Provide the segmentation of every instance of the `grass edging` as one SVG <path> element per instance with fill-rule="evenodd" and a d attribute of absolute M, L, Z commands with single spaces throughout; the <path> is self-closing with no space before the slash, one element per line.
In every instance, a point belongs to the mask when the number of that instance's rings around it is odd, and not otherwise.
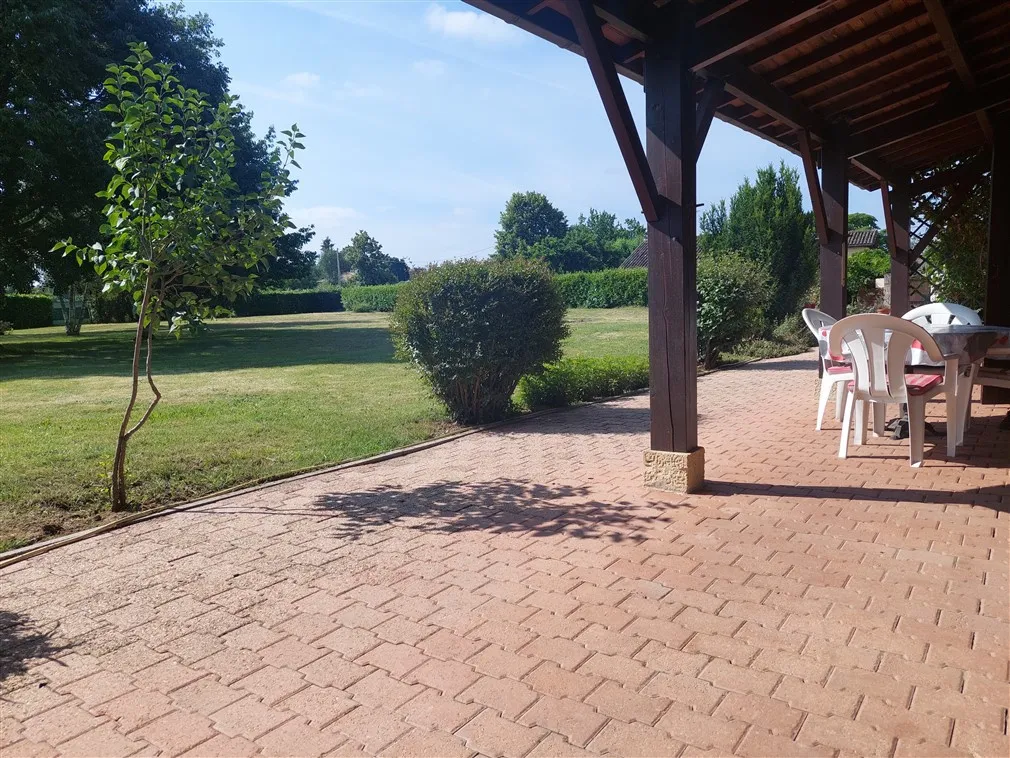
<path fill-rule="evenodd" d="M 49 540 L 0 553 L 0 570 L 59 548 L 172 512 L 180 512 L 212 504 L 236 496 L 264 490 L 287 483 L 322 474 L 332 473 L 394 459 L 442 445 L 478 433 L 580 407 L 605 403 L 646 393 L 649 389 L 645 388 L 620 395 L 554 408 L 548 408 L 529 412 L 519 416 L 470 428 L 451 434 L 371 456 L 347 461 L 334 465 L 283 472 L 225 489 L 194 501 L 162 505 L 114 519 L 93 528 L 57 537 Z M 746 366 L 759 361 L 775 359 L 757 358 L 699 371 L 699 377 Z"/>

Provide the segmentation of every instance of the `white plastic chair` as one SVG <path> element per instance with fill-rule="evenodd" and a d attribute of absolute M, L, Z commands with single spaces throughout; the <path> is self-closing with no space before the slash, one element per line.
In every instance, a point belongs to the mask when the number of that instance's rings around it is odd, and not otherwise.
<path fill-rule="evenodd" d="M 837 385 L 835 416 L 837 420 L 841 420 L 848 384 L 853 378 L 851 367 L 847 362 L 833 360 L 828 349 L 827 339 L 822 333 L 822 329 L 830 327 L 837 322 L 835 318 L 816 309 L 808 308 L 802 310 L 802 318 L 818 343 L 819 355 L 822 365 L 822 374 L 816 428 L 819 432 L 822 428 L 822 421 L 832 389 Z"/>
<path fill-rule="evenodd" d="M 977 312 L 965 306 L 952 303 L 928 303 L 917 307 L 905 313 L 902 318 L 924 327 L 931 325 L 982 325 L 982 320 Z"/>
<path fill-rule="evenodd" d="M 828 342 L 831 354 L 841 354 L 843 347 L 848 348 L 854 376 L 846 402 L 839 451 L 839 458 L 846 458 L 853 413 L 856 420 L 855 436 L 856 444 L 865 444 L 867 431 L 867 412 L 871 403 L 877 409 L 882 403 L 907 403 L 909 420 L 910 464 L 915 468 L 922 464 L 925 420 L 925 402 L 941 392 L 953 392 L 953 387 L 948 387 L 943 376 L 932 374 L 906 374 L 906 356 L 914 341 L 921 343 L 922 349 L 931 360 L 942 361 L 943 356 L 935 341 L 924 328 L 908 320 L 881 314 L 859 314 L 840 320 L 830 329 Z"/>

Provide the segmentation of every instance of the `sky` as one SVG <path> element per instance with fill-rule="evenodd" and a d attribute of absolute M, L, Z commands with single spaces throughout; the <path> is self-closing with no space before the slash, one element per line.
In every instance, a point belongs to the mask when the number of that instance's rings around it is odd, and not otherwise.
<path fill-rule="evenodd" d="M 271 125 L 281 130 L 296 122 L 305 136 L 297 189 L 285 206 L 297 225 L 314 224 L 317 234 L 310 247 L 315 250 L 326 235 L 341 247 L 361 228 L 381 242 L 385 252 L 417 265 L 459 257 L 485 257 L 492 252 L 500 212 L 513 191 L 541 191 L 573 221 L 591 207 L 642 220 L 641 210 L 585 60 L 460 2 L 442 0 L 311 0 L 288 2 L 257 0 L 186 0 L 187 11 L 208 13 L 225 45 L 220 56 L 232 75 L 232 91 L 254 115 L 253 126 L 260 135 Z M 730 197 L 745 177 L 754 177 L 757 168 L 782 161 L 802 172 L 800 158 L 758 137 L 715 120 L 698 163 L 698 202 L 708 204 Z M 879 194 L 850 187 L 850 209 L 883 218 Z M 621 79 L 640 132 L 644 126 L 644 94 L 639 83 Z"/>

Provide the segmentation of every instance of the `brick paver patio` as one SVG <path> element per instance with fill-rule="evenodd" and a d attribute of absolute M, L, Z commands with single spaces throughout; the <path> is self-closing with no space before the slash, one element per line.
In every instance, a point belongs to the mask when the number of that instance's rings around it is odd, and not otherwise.
<path fill-rule="evenodd" d="M 0 574 L 2 755 L 484 755 L 1005 756 L 1008 752 L 1008 556 L 1010 432 L 998 431 L 996 410 L 980 406 L 959 460 L 949 463 L 929 444 L 923 469 L 907 466 L 907 443 L 874 439 L 845 462 L 836 458 L 838 424 L 814 433 L 814 361 L 798 356 L 704 377 L 699 387 L 709 491 L 679 498 L 640 487 L 648 402 L 638 397 L 556 414 L 468 437 L 400 459 L 293 481 L 194 510 L 173 513 L 21 563 Z"/>

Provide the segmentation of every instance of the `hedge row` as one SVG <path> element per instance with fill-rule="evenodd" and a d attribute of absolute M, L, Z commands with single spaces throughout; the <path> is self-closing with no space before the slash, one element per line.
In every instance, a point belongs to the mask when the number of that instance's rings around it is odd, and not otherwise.
<path fill-rule="evenodd" d="M 11 323 L 14 329 L 23 329 L 52 326 L 53 321 L 53 296 L 42 294 L 10 294 L 5 296 L 0 296 L 0 320 Z"/>
<path fill-rule="evenodd" d="M 301 290 L 258 291 L 235 304 L 234 311 L 237 316 L 254 316 L 328 312 L 335 312 L 343 310 L 341 291 Z"/>
<path fill-rule="evenodd" d="M 395 305 L 397 296 L 403 285 L 395 284 L 364 286 L 356 286 L 344 288 L 341 292 L 345 310 L 357 312 L 392 312 Z"/>
<path fill-rule="evenodd" d="M 524 376 L 519 385 L 520 397 L 529 408 L 560 407 L 575 403 L 618 395 L 649 387 L 649 359 L 636 357 L 612 357 L 608 358 L 565 358 L 555 363 L 546 365 L 541 373 Z"/>
<path fill-rule="evenodd" d="M 610 308 L 626 306 L 643 306 L 647 304 L 647 270 L 643 268 L 633 269 L 610 269 L 594 272 L 581 272 L 558 275 L 555 277 L 567 306 L 573 308 Z"/>

